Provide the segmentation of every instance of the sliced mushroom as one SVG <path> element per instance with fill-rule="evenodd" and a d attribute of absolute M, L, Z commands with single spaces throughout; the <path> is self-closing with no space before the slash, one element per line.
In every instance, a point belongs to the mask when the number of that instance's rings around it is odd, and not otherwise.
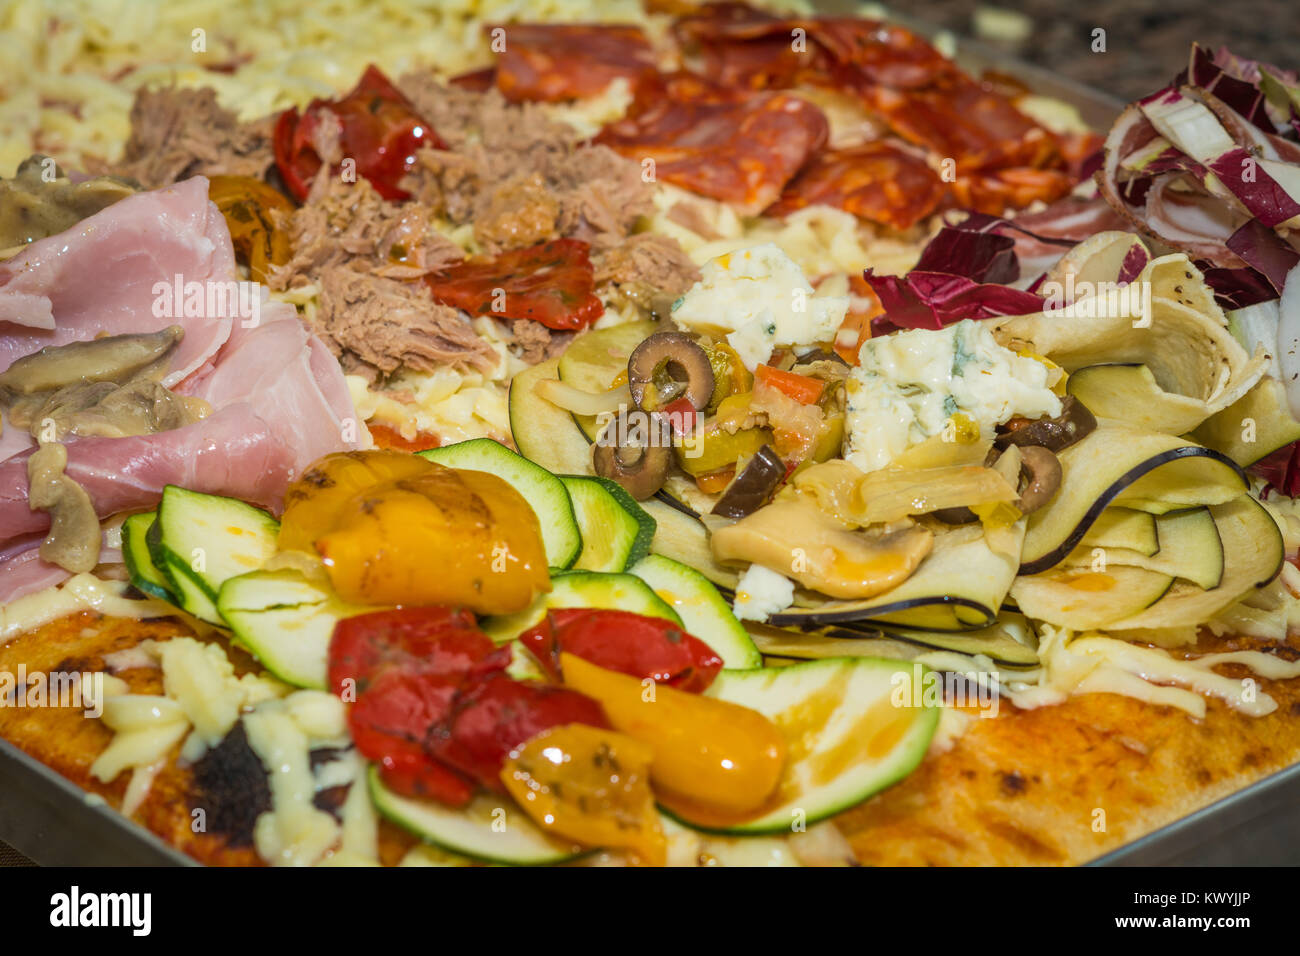
<path fill-rule="evenodd" d="M 1017 506 L 1022 514 L 1030 514 L 1046 505 L 1059 489 L 1062 478 L 1062 468 L 1059 460 L 1052 451 L 1044 447 L 1031 445 L 1019 448 L 1022 456 L 1020 471 L 1021 477 L 1026 483 L 1017 502 Z"/>
<path fill-rule="evenodd" d="M 174 325 L 152 333 L 130 333 L 48 347 L 19 359 L 0 375 L 0 390 L 19 395 L 29 395 L 75 384 L 105 382 L 122 382 L 164 358 L 184 338 L 184 329 Z"/>
<path fill-rule="evenodd" d="M 625 411 L 613 421 L 593 447 L 593 466 L 597 475 L 616 481 L 636 500 L 644 500 L 654 495 L 663 485 L 673 458 L 671 445 L 667 438 L 667 429 L 646 428 L 631 419 Z"/>
<path fill-rule="evenodd" d="M 770 446 L 764 444 L 754 455 L 726 489 L 721 498 L 712 510 L 713 514 L 731 518 L 741 518 L 754 512 L 768 501 L 784 479 L 786 470 L 783 462 Z"/>
<path fill-rule="evenodd" d="M 1013 420 L 1014 424 L 1009 422 L 995 439 L 995 446 L 1004 449 L 1010 445 L 1027 446 L 1040 446 L 1052 452 L 1059 452 L 1083 439 L 1097 427 L 1097 422 L 1091 411 L 1073 396 L 1067 396 L 1062 401 L 1062 413 L 1056 417 L 1033 420 Z"/>
<path fill-rule="evenodd" d="M 791 577 L 805 587 L 838 599 L 866 598 L 883 592 L 905 581 L 932 549 L 934 533 L 914 523 L 885 534 L 848 530 L 803 495 L 783 495 L 732 525 L 714 530 L 709 541 L 714 555 L 719 561 L 741 561 L 757 563 Z"/>
<path fill-rule="evenodd" d="M 682 331 L 656 332 L 644 340 L 631 354 L 628 365 L 628 380 L 633 400 L 639 408 L 649 412 L 660 410 L 678 398 L 685 397 L 697 411 L 704 409 L 714 394 L 715 381 L 712 365 L 706 350 Z"/>

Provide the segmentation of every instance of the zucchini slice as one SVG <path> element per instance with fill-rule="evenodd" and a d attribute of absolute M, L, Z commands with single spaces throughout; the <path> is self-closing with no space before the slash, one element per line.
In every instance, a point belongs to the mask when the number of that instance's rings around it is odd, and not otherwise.
<path fill-rule="evenodd" d="M 1147 512 L 1113 506 L 1104 509 L 1082 539 L 1078 548 L 1091 550 L 1096 547 L 1109 549 L 1120 548 L 1148 556 L 1156 554 L 1160 549 L 1160 544 L 1155 517 Z"/>
<path fill-rule="evenodd" d="M 930 672 L 920 665 L 882 659 L 857 657 L 811 661 L 778 668 L 722 672 L 706 694 L 756 710 L 773 721 L 790 742 L 790 758 L 778 791 L 768 808 L 752 819 L 738 822 L 715 819 L 682 807 L 664 807 L 675 819 L 697 830 L 738 834 L 788 833 L 794 822 L 812 824 L 858 804 L 909 775 L 923 759 L 939 720 L 940 707 L 926 705 L 925 674 Z"/>
<path fill-rule="evenodd" d="M 740 578 L 740 573 L 717 562 L 712 553 L 707 530 L 697 515 L 673 499 L 657 496 L 639 503 L 656 522 L 656 531 L 651 543 L 651 552 L 668 558 L 695 569 L 716 585 L 723 588 L 734 589 Z"/>
<path fill-rule="evenodd" d="M 629 569 L 630 573 L 644 580 L 680 617 L 687 632 L 703 641 L 723 659 L 725 668 L 741 670 L 762 667 L 762 658 L 748 632 L 735 616 L 727 602 L 709 580 L 694 569 L 665 557 L 651 554 Z"/>
<path fill-rule="evenodd" d="M 655 322 L 632 322 L 604 329 L 586 331 L 575 337 L 558 359 L 557 376 L 567 384 L 587 392 L 599 393 L 608 390 L 620 372 L 626 372 L 630 355 L 640 343 L 655 331 Z M 598 438 L 598 422 L 594 416 L 572 415 L 574 422 L 591 443 Z"/>
<path fill-rule="evenodd" d="M 466 808 L 452 808 L 431 800 L 418 800 L 397 794 L 385 787 L 377 768 L 371 765 L 368 775 L 369 792 L 376 809 L 389 820 L 442 849 L 484 862 L 514 865 L 542 865 L 563 863 L 591 852 L 578 846 L 554 839 L 545 833 L 508 799 L 486 796 L 476 797 Z"/>
<path fill-rule="evenodd" d="M 1274 377 L 1266 377 L 1238 401 L 1209 418 L 1192 433 L 1192 437 L 1201 444 L 1221 452 L 1243 467 L 1251 465 L 1282 447 L 1300 439 L 1300 423 L 1292 416 L 1283 383 Z"/>
<path fill-rule="evenodd" d="M 1151 555 L 1120 547 L 1087 546 L 1086 541 L 1062 563 L 1065 568 L 1093 567 L 1100 560 L 1105 566 L 1124 565 L 1155 571 L 1188 581 L 1204 589 L 1211 589 L 1218 586 L 1223 577 L 1225 558 L 1221 540 L 1213 516 L 1208 508 L 1197 508 L 1165 514 L 1153 519 L 1158 529 L 1159 551 Z"/>
<path fill-rule="evenodd" d="M 1248 489 L 1250 481 L 1235 463 L 1220 453 L 1173 436 L 1150 432 L 1102 419 L 1096 430 L 1079 442 L 1061 452 L 1062 484 L 1053 502 L 1030 516 L 1022 552 L 1020 574 L 1032 576 L 1062 562 L 1077 546 L 1106 507 L 1113 504 L 1140 510 L 1160 512 L 1195 506 L 1222 504 Z"/>
<path fill-rule="evenodd" d="M 257 570 L 225 581 L 217 600 L 217 609 L 239 642 L 279 679 L 293 686 L 326 690 L 329 647 L 335 625 L 342 618 L 380 609 L 350 605 L 340 599 L 325 582 L 312 582 L 296 569 Z"/>
<path fill-rule="evenodd" d="M 561 476 L 561 480 L 570 497 L 582 538 L 582 549 L 573 567 L 582 570 L 613 572 L 623 571 L 646 556 L 656 529 L 656 521 L 616 482 L 601 477 Z"/>
<path fill-rule="evenodd" d="M 478 438 L 418 453 L 424 458 L 449 467 L 487 472 L 501 478 L 517 490 L 532 508 L 538 519 L 548 562 L 552 568 L 568 569 L 577 559 L 582 547 L 581 533 L 568 493 L 560 479 L 542 467 L 489 438 Z"/>
<path fill-rule="evenodd" d="M 259 568 L 275 553 L 279 524 L 269 513 L 237 499 L 191 491 L 170 484 L 164 488 L 154 525 L 145 536 L 153 563 L 166 577 L 181 607 L 198 618 L 218 626 L 225 624 L 215 606 L 215 598 L 225 580 Z"/>
<path fill-rule="evenodd" d="M 122 553 L 131 583 L 136 589 L 146 594 L 172 604 L 177 604 L 178 600 L 171 590 L 167 577 L 153 564 L 146 536 L 156 520 L 156 511 L 131 515 L 122 524 Z"/>
<path fill-rule="evenodd" d="M 1101 628 L 1151 607 L 1168 593 L 1174 582 L 1174 576 L 1136 567 L 1115 565 L 1103 572 L 1082 568 L 1059 567 L 1040 574 L 1018 577 L 1009 594 L 1021 612 L 1031 618 L 1075 630 Z"/>
<path fill-rule="evenodd" d="M 1186 626 L 1199 624 L 1247 596 L 1252 591 L 1269 583 L 1280 571 L 1286 553 L 1281 532 L 1273 518 L 1261 504 L 1249 495 L 1243 495 L 1231 502 L 1211 508 L 1226 559 L 1224 574 L 1218 587 L 1208 590 L 1189 584 L 1178 583 L 1157 602 L 1145 610 L 1108 625 L 1107 630 L 1118 630 Z"/>
<path fill-rule="evenodd" d="M 538 381 L 557 379 L 558 360 L 553 359 L 524 370 L 514 377 L 509 389 L 508 406 L 513 440 L 520 453 L 544 469 L 557 474 L 593 475 L 590 442 L 579 429 L 571 414 L 537 395 L 534 390 Z"/>
<path fill-rule="evenodd" d="M 495 642 L 502 643 L 513 639 L 542 620 L 548 610 L 558 608 L 590 608 L 628 611 L 644 615 L 664 618 L 684 627 L 679 616 L 640 578 L 628 573 L 609 573 L 582 571 L 570 571 L 553 575 L 551 591 L 538 597 L 529 608 L 517 613 L 486 618 L 481 621 L 482 628 Z"/>

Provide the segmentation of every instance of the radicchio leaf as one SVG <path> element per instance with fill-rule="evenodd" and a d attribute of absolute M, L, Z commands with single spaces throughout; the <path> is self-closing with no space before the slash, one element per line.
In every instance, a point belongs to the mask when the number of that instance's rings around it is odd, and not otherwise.
<path fill-rule="evenodd" d="M 872 320 L 874 335 L 897 329 L 939 329 L 963 319 L 982 319 L 996 316 L 1027 314 L 1043 310 L 1044 299 L 1038 295 L 1002 285 L 977 282 L 966 277 L 942 273 L 910 271 L 906 276 L 878 276 L 870 268 L 862 275 L 883 306 L 883 314 Z"/>
<path fill-rule="evenodd" d="M 1268 483 L 1264 493 L 1275 490 L 1289 497 L 1300 495 L 1300 442 L 1294 442 L 1275 451 L 1249 467 L 1247 471 Z"/>
<path fill-rule="evenodd" d="M 1288 273 L 1300 262 L 1300 254 L 1272 230 L 1258 220 L 1251 220 L 1238 229 L 1226 242 L 1227 247 L 1267 280 L 1277 295 L 1281 293 Z"/>

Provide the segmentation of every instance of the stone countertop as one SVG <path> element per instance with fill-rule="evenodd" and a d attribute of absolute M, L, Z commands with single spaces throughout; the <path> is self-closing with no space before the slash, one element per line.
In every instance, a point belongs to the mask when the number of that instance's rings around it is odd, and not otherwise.
<path fill-rule="evenodd" d="M 1130 101 L 1160 89 L 1184 67 L 1193 40 L 1212 50 L 1225 44 L 1237 55 L 1268 61 L 1286 69 L 1300 68 L 1300 2 L 1293 0 L 1024 0 L 994 4 L 965 0 L 897 0 L 884 6 L 906 17 L 931 23 L 960 35 L 973 36 L 1014 56 Z M 1098 29 L 1105 30 L 1105 52 L 1093 52 L 1093 32 Z"/>

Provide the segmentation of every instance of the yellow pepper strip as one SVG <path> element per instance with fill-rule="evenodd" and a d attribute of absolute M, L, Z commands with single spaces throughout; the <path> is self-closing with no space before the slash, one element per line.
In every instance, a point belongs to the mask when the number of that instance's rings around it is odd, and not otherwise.
<path fill-rule="evenodd" d="M 735 704 L 639 680 L 634 677 L 601 668 L 566 652 L 560 656 L 564 684 L 600 702 L 613 728 L 650 746 L 655 754 L 649 773 L 661 802 L 682 801 L 715 814 L 739 816 L 760 810 L 776 790 L 784 769 L 788 746 L 778 728 L 761 713 Z"/>

